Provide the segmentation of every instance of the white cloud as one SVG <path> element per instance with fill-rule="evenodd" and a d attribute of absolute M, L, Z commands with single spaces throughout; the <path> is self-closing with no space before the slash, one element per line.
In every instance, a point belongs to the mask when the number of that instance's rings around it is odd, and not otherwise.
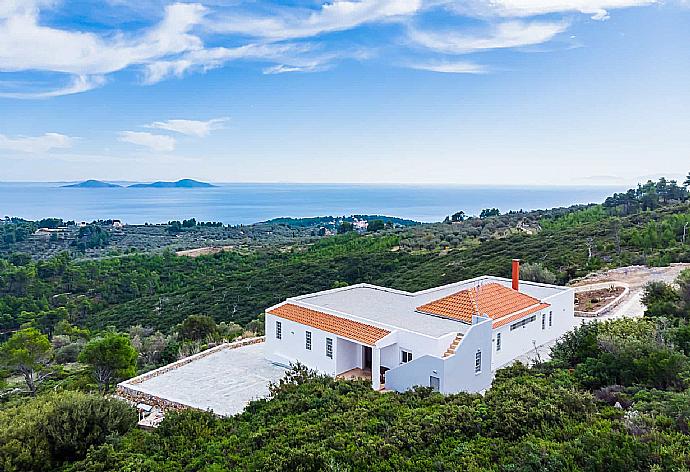
<path fill-rule="evenodd" d="M 329 3 L 325 3 L 317 10 L 307 10 L 281 9 L 277 15 L 271 16 L 239 15 L 234 11 L 232 15 L 219 16 L 209 22 L 209 27 L 216 32 L 242 34 L 255 37 L 275 39 L 283 39 L 312 37 L 320 34 L 351 29 L 364 24 L 384 21 L 416 14 L 423 6 L 422 0 L 361 0 L 357 1 L 343 0 L 335 0 Z"/>
<path fill-rule="evenodd" d="M 413 42 L 426 48 L 449 54 L 463 54 L 485 50 L 517 47 L 544 43 L 552 39 L 558 34 L 566 30 L 568 25 L 564 22 L 556 22 L 534 21 L 529 22 L 517 21 L 506 21 L 493 26 L 489 32 L 484 34 L 470 34 L 451 31 L 424 31 L 417 29 L 410 29 L 408 35 Z"/>
<path fill-rule="evenodd" d="M 330 66 L 321 64 L 316 64 L 308 66 L 293 66 L 282 64 L 272 66 L 262 69 L 262 73 L 266 75 L 271 75 L 287 73 L 296 72 L 314 72 L 326 70 Z"/>
<path fill-rule="evenodd" d="M 175 119 L 164 121 L 157 121 L 145 126 L 149 128 L 166 130 L 197 137 L 204 137 L 209 135 L 211 131 L 222 129 L 229 118 L 217 118 L 212 120 L 203 121 L 179 119 Z"/>
<path fill-rule="evenodd" d="M 658 0 L 487 0 L 453 0 L 448 3 L 455 11 L 465 14 L 484 16 L 525 17 L 554 13 L 571 12 L 578 12 L 590 15 L 595 20 L 603 20 L 609 17 L 608 10 L 621 8 L 645 6 L 658 3 Z"/>
<path fill-rule="evenodd" d="M 30 153 L 42 153 L 47 152 L 53 149 L 66 149 L 72 147 L 74 138 L 58 133 L 45 133 L 44 135 L 35 137 L 26 137 L 22 136 L 14 138 L 10 138 L 4 135 L 0 134 L 0 149 Z"/>
<path fill-rule="evenodd" d="M 461 74 L 482 74 L 488 72 L 487 66 L 468 61 L 443 61 L 441 62 L 411 63 L 408 67 L 419 70 L 423 70 L 442 73 Z"/>
<path fill-rule="evenodd" d="M 195 4 L 174 4 L 166 7 L 163 19 L 157 25 L 133 37 L 118 33 L 102 37 L 92 33 L 66 30 L 39 25 L 39 6 L 49 2 L 34 3 L 27 1 L 4 6 L 0 11 L 0 72 L 36 71 L 65 73 L 74 77 L 72 86 L 42 94 L 47 97 L 88 90 L 103 83 L 103 75 L 124 69 L 135 64 L 146 64 L 157 59 L 203 48 L 203 43 L 199 37 L 189 33 L 192 28 L 200 23 L 206 12 L 205 7 Z M 18 91 L 15 98 L 34 98 L 30 93 L 28 97 L 22 97 L 23 93 Z"/>
<path fill-rule="evenodd" d="M 271 2 L 227 2 L 198 0 L 198 3 L 167 3 L 174 0 L 107 0 L 106 5 L 117 10 L 114 16 L 147 21 L 163 10 L 162 17 L 151 20 L 151 26 L 134 31 L 111 30 L 97 33 L 47 25 L 42 22 L 44 9 L 59 8 L 63 0 L 0 0 L 0 72 L 27 72 L 54 80 L 55 74 L 64 74 L 68 80 L 65 86 L 36 91 L 36 86 L 3 87 L 0 97 L 17 98 L 46 98 L 83 92 L 102 86 L 112 73 L 134 67 L 142 68 L 144 84 L 154 84 L 165 79 L 224 66 L 231 61 L 261 61 L 263 74 L 322 71 L 331 68 L 337 60 L 349 57 L 364 58 L 368 56 L 340 43 L 334 48 L 323 35 L 373 24 L 394 23 L 408 24 L 426 12 L 460 14 L 495 24 L 489 32 L 478 34 L 466 26 L 447 32 L 410 28 L 408 33 L 413 42 L 435 52 L 454 54 L 540 44 L 548 41 L 567 28 L 567 24 L 551 18 L 536 21 L 531 17 L 579 11 L 598 19 L 608 18 L 608 10 L 654 4 L 662 0 L 336 0 L 315 2 L 314 8 L 291 5 L 279 6 Z M 473 67 L 436 63 L 431 56 L 428 62 L 421 61 L 417 65 L 428 70 L 462 72 Z M 372 35 L 370 50 L 398 44 L 395 38 Z M 207 47 L 202 38 L 213 34 L 214 47 Z M 304 43 L 303 38 L 312 38 L 311 43 Z M 690 0 L 674 0 L 683 4 Z"/>
<path fill-rule="evenodd" d="M 146 132 L 122 131 L 119 135 L 119 140 L 125 142 L 145 147 L 157 152 L 172 152 L 175 148 L 176 141 L 173 137 L 162 135 L 154 134 Z"/>
<path fill-rule="evenodd" d="M 205 10 L 203 6 L 191 4 L 176 4 L 166 7 L 164 17 L 160 23 L 137 37 L 128 38 L 121 34 L 116 34 L 106 39 L 92 33 L 64 30 L 38 25 L 38 9 L 20 10 L 6 17 L 0 26 L 0 71 L 10 71 L 35 70 L 57 72 L 84 76 L 105 74 L 121 70 L 132 64 L 145 63 L 153 59 L 164 56 L 202 48 L 203 44 L 199 38 L 187 32 L 202 20 Z"/>
<path fill-rule="evenodd" d="M 66 95 L 81 93 L 102 86 L 106 81 L 105 77 L 101 76 L 86 76 L 80 75 L 78 76 L 73 76 L 70 81 L 66 86 L 55 89 L 42 91 L 16 92 L 0 92 L 0 98 L 31 99 L 42 99 Z"/>
<path fill-rule="evenodd" d="M 189 52 L 175 59 L 157 61 L 150 64 L 146 67 L 145 83 L 153 84 L 172 76 L 179 77 L 191 70 L 201 69 L 205 71 L 219 67 L 230 61 L 239 60 L 260 60 L 273 62 L 298 61 L 301 55 L 310 51 L 312 46 L 308 44 L 248 44 L 243 46 L 232 48 L 218 47 Z"/>

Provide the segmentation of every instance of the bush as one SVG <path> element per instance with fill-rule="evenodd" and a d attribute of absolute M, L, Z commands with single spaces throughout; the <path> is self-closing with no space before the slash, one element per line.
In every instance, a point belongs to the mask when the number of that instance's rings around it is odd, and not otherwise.
<path fill-rule="evenodd" d="M 60 364 L 72 363 L 77 361 L 80 352 L 82 347 L 79 343 L 71 343 L 61 347 L 55 351 L 55 361 Z"/>
<path fill-rule="evenodd" d="M 0 411 L 0 469 L 8 472 L 39 471 L 55 470 L 63 461 L 83 458 L 90 447 L 103 444 L 108 436 L 126 434 L 137 422 L 137 413 L 122 401 L 74 392 L 61 392 L 44 395 L 17 406 Z"/>
<path fill-rule="evenodd" d="M 540 283 L 553 284 L 556 282 L 558 276 L 539 263 L 529 264 L 531 263 L 525 263 L 520 269 L 520 278 L 524 280 Z"/>
<path fill-rule="evenodd" d="M 211 317 L 204 315 L 191 315 L 184 320 L 180 327 L 180 333 L 185 340 L 200 341 L 204 340 L 208 336 L 215 333 L 217 330 L 216 322 Z"/>
<path fill-rule="evenodd" d="M 122 401 L 98 396 L 72 393 L 61 397 L 57 402 L 54 409 L 46 415 L 43 429 L 51 449 L 54 458 L 73 460 L 84 457 L 89 447 L 103 443 L 110 434 L 122 435 L 136 425 L 137 417 L 135 410 Z"/>

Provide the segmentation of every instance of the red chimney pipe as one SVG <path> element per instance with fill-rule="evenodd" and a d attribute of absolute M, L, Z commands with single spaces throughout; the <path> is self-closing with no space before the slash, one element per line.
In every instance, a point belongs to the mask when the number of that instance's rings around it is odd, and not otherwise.
<path fill-rule="evenodd" d="M 512 289 L 518 291 L 519 289 L 519 278 L 520 260 L 518 259 L 513 259 L 512 262 Z"/>

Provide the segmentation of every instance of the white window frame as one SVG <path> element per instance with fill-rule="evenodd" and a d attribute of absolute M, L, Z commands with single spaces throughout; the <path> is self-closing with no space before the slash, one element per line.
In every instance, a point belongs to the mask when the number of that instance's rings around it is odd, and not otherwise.
<path fill-rule="evenodd" d="M 276 321 L 276 327 L 275 336 L 278 340 L 282 339 L 282 322 L 280 321 Z"/>
<path fill-rule="evenodd" d="M 410 351 L 405 350 L 401 349 L 401 364 L 403 364 L 409 362 L 413 360 L 413 353 Z"/>
<path fill-rule="evenodd" d="M 305 349 L 308 350 L 312 350 L 312 332 L 310 331 L 305 331 Z"/>
<path fill-rule="evenodd" d="M 496 338 L 496 350 L 497 352 L 501 350 L 501 332 L 498 332 Z"/>
<path fill-rule="evenodd" d="M 475 373 L 476 375 L 481 374 L 482 370 L 482 353 L 481 349 L 478 349 L 475 354 Z"/>
<path fill-rule="evenodd" d="M 333 357 L 333 339 L 327 337 L 326 340 L 325 344 L 326 350 L 326 357 L 330 358 L 331 360 Z"/>

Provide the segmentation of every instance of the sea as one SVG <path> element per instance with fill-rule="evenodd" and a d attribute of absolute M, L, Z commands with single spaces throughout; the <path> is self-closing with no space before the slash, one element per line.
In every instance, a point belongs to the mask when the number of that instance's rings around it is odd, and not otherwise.
<path fill-rule="evenodd" d="M 470 215 L 478 215 L 483 208 L 497 208 L 503 213 L 513 210 L 543 209 L 581 204 L 602 202 L 605 197 L 624 188 L 598 186 L 578 187 L 514 187 L 450 185 L 368 185 L 338 184 L 244 183 L 218 184 L 213 188 L 180 189 L 138 188 L 62 188 L 63 183 L 0 182 L 0 216 L 19 217 L 32 220 L 50 217 L 59 217 L 65 220 L 86 221 L 101 219 L 119 219 L 128 224 L 161 223 L 173 220 L 195 218 L 199 221 L 219 221 L 230 225 L 249 224 L 280 217 L 338 216 L 360 214 L 393 216 L 423 222 L 441 222 L 446 216 L 461 210 Z"/>

